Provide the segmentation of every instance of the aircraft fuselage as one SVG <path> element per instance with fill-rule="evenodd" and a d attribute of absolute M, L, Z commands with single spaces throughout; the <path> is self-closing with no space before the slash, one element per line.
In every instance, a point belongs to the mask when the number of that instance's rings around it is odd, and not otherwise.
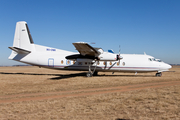
<path fill-rule="evenodd" d="M 10 54 L 9 59 L 37 66 L 53 69 L 64 70 L 89 71 L 89 75 L 86 76 L 90 76 L 95 72 L 103 71 L 106 72 L 136 72 L 134 73 L 141 72 L 156 72 L 160 73 L 166 71 L 168 71 L 171 67 L 169 64 L 165 63 L 160 60 L 148 55 L 144 54 L 117 54 L 106 52 L 105 52 L 100 48 L 95 48 L 86 43 L 82 42 L 73 43 L 74 47 L 75 46 L 79 53 L 48 47 L 35 44 L 34 43 L 32 39 L 31 35 L 26 22 L 17 22 L 16 27 L 16 29 L 14 39 L 13 47 L 9 47 L 12 51 L 11 56 Z M 162 74 L 157 74 L 160 75 Z"/>

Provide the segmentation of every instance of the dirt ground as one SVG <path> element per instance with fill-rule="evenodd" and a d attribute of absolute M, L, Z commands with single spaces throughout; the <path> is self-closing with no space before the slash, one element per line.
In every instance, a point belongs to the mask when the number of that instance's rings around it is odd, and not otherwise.
<path fill-rule="evenodd" d="M 108 73 L 100 72 L 98 76 L 90 78 L 85 77 L 85 73 L 80 71 L 60 71 L 35 67 L 33 66 L 26 66 L 22 67 L 0 67 L 0 120 L 15 120 L 20 119 L 37 120 L 46 119 L 48 120 L 53 119 L 70 120 L 68 119 L 79 120 L 121 120 L 125 119 L 144 120 L 144 119 L 151 120 L 171 119 L 180 120 L 180 66 L 175 66 L 168 72 L 163 73 L 162 77 L 155 77 L 155 73 L 139 73 L 136 75 L 133 73 L 114 73 L 113 75 L 109 71 Z"/>

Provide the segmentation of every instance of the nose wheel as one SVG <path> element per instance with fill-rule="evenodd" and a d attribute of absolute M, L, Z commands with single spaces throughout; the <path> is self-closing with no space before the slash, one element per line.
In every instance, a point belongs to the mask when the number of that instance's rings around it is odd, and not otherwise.
<path fill-rule="evenodd" d="M 162 75 L 162 73 L 160 72 L 158 73 L 156 73 L 156 77 L 161 77 Z"/>

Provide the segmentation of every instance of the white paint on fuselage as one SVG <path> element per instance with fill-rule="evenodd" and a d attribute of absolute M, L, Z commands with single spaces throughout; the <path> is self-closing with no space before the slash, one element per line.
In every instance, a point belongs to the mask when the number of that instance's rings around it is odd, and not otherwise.
<path fill-rule="evenodd" d="M 33 65 L 49 68 L 53 69 L 68 70 L 81 70 L 88 71 L 89 69 L 89 64 L 93 63 L 92 68 L 91 66 L 92 71 L 96 65 L 95 61 L 90 59 L 77 59 L 73 65 L 73 60 L 67 60 L 65 57 L 69 55 L 78 54 L 77 52 L 71 52 L 54 48 L 39 45 L 33 44 L 34 46 L 33 45 L 34 48 L 32 52 L 24 57 L 22 54 L 17 54 L 20 55 L 15 57 L 12 59 L 22 62 Z M 171 66 L 163 62 L 154 61 L 150 61 L 149 58 L 155 58 L 153 57 L 148 55 L 134 54 L 122 54 L 120 55 L 124 58 L 120 60 L 120 64 L 118 66 L 118 61 L 99 61 L 99 63 L 97 66 L 96 71 L 100 71 L 123 72 L 155 72 L 153 71 L 161 72 L 166 71 L 171 68 Z M 12 55 L 13 54 L 11 54 L 10 59 Z"/>
<path fill-rule="evenodd" d="M 95 60 L 89 59 L 76 59 L 75 63 L 73 65 L 73 61 L 66 60 L 66 56 L 74 55 L 80 53 L 74 52 L 72 52 L 54 48 L 38 45 L 34 44 L 34 41 L 33 41 L 29 30 L 26 22 L 25 21 L 21 21 L 16 23 L 16 27 L 13 45 L 13 47 L 9 47 L 12 51 L 10 57 L 9 55 L 9 59 L 10 59 L 25 63 L 38 66 L 54 69 L 69 70 L 83 70 L 91 72 L 89 69 L 89 66 L 92 71 L 95 68 L 96 64 Z M 155 71 L 160 72 L 166 71 L 171 68 L 171 66 L 165 63 L 158 60 L 156 60 L 151 56 L 144 54 L 145 55 L 127 54 L 123 54 L 119 55 L 112 53 L 105 52 L 101 49 L 97 48 L 94 48 L 89 45 L 85 44 L 80 44 L 74 43 L 75 47 L 77 47 L 76 49 L 81 53 L 85 55 L 90 55 L 94 59 L 98 59 L 99 64 L 97 66 L 96 71 L 106 71 L 117 72 L 115 71 L 122 72 L 151 72 Z M 120 60 L 120 64 L 118 64 L 119 62 L 119 58 Z M 148 59 L 151 58 L 150 60 Z"/>

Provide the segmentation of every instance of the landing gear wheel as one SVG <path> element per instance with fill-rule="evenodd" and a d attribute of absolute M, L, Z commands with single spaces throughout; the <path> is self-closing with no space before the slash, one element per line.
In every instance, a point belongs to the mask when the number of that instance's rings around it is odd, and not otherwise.
<path fill-rule="evenodd" d="M 92 77 L 92 73 L 90 72 L 89 71 L 86 75 L 86 77 Z"/>
<path fill-rule="evenodd" d="M 157 77 L 161 77 L 162 75 L 161 71 L 160 73 L 156 73 L 156 75 Z"/>

